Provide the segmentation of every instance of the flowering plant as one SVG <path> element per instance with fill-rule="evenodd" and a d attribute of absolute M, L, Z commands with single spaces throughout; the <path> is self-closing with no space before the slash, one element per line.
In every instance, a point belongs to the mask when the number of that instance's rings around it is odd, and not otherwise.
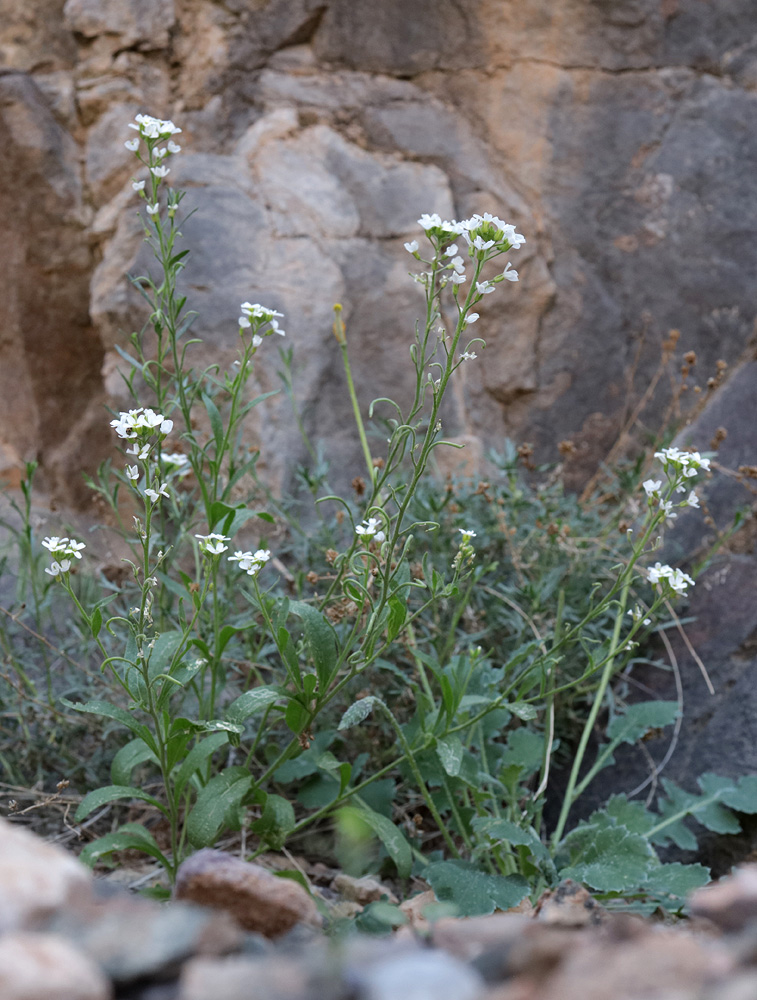
<path fill-rule="evenodd" d="M 460 366 L 476 363 L 485 341 L 471 335 L 481 301 L 520 279 L 508 257 L 526 241 L 513 225 L 486 212 L 458 222 L 425 213 L 417 220 L 422 232 L 404 248 L 421 267 L 410 274 L 424 293 L 425 307 L 409 350 L 415 386 L 406 408 L 384 397 L 371 404 L 368 416 L 389 407 L 381 449 L 371 446 L 351 373 L 347 328 L 337 304 L 333 326 L 366 470 L 352 500 L 332 494 L 318 499 L 338 510 L 310 572 L 289 572 L 284 549 L 250 537 L 250 524 L 275 518 L 239 499 L 244 481 L 254 478 L 256 456 L 241 445 L 244 418 L 262 397 L 249 398 L 249 381 L 265 338 L 285 335 L 277 309 L 246 301 L 239 306 L 237 363 L 222 377 L 216 365 L 198 372 L 189 363 L 192 319 L 178 285 L 188 250 L 177 251 L 179 210 L 185 194 L 168 186 L 180 130 L 170 121 L 138 115 L 126 145 L 145 173 L 131 184 L 146 209 L 143 224 L 162 276 L 133 278 L 150 308 L 149 322 L 121 353 L 132 408 L 113 415 L 110 425 L 125 451 L 122 470 L 106 463 L 92 486 L 108 504 L 130 551 L 130 583 L 89 605 L 73 581 L 85 545 L 69 537 L 47 537 L 49 585 L 67 590 L 119 696 L 65 703 L 69 710 L 113 720 L 131 733 L 112 761 L 112 783 L 88 792 L 76 813 L 80 821 L 120 800 L 141 799 L 164 817 L 169 835 L 161 842 L 141 824 L 128 823 L 87 845 L 83 856 L 93 862 L 129 846 L 148 853 L 173 877 L 187 850 L 211 844 L 227 829 L 255 836 L 254 856 L 328 819 L 359 815 L 403 878 L 414 869 L 438 890 L 468 878 L 470 861 L 485 867 L 487 903 L 504 908 L 571 872 L 596 888 L 615 892 L 619 869 L 603 859 L 605 882 L 590 865 L 591 846 L 566 827 L 573 804 L 620 743 L 675 719 L 677 704 L 631 705 L 586 773 L 581 769 L 612 679 L 668 603 L 695 583 L 679 566 L 646 565 L 679 508 L 699 506 L 693 480 L 710 466 L 701 454 L 668 447 L 656 453 L 663 471 L 643 483 L 646 506 L 612 575 L 592 582 L 580 611 L 570 608 L 562 584 L 547 636 L 515 600 L 489 585 L 497 563 L 488 556 L 494 531 L 508 542 L 505 521 L 471 523 L 427 485 L 434 450 L 447 444 L 442 435 L 443 400 Z M 590 702 L 552 839 L 542 838 L 542 812 L 549 787 L 560 699 L 587 692 Z M 488 643 L 489 625 L 459 629 L 479 590 L 488 590 L 526 621 L 532 633 L 505 655 Z M 407 823 L 377 792 L 399 778 L 407 784 L 406 808 L 418 818 Z M 675 890 L 649 844 L 648 863 L 634 885 L 648 885 L 653 869 L 659 894 Z M 450 860 L 430 863 L 422 854 L 424 824 Z M 142 767 L 159 779 L 148 792 L 136 776 Z M 564 543 L 562 528 L 549 526 L 549 546 Z M 514 510 L 524 495 L 508 471 Z M 622 838 L 603 832 L 623 863 Z M 485 486 L 475 492 L 500 512 Z M 658 837 L 668 821 L 648 822 Z M 303 781 L 294 797 L 286 786 Z"/>

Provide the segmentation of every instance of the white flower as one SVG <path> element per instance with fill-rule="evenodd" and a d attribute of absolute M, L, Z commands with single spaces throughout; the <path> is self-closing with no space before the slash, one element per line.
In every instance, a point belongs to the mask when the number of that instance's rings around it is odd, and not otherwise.
<path fill-rule="evenodd" d="M 509 243 L 511 249 L 519 249 L 520 245 L 526 242 L 525 237 L 521 234 L 515 232 L 513 226 L 505 226 L 506 233 L 506 237 Z"/>
<path fill-rule="evenodd" d="M 208 555 L 219 555 L 228 550 L 228 546 L 223 544 L 231 539 L 221 534 L 211 533 L 207 535 L 195 534 L 195 536 L 199 541 L 201 551 Z"/>
<path fill-rule="evenodd" d="M 463 544 L 468 542 L 472 538 L 477 537 L 476 532 L 469 529 L 459 528 L 458 530 L 463 536 Z"/>
<path fill-rule="evenodd" d="M 166 467 L 169 472 L 175 471 L 181 476 L 188 475 L 191 471 L 189 458 L 185 454 L 178 452 L 163 452 L 161 456 L 161 463 Z"/>
<path fill-rule="evenodd" d="M 675 569 L 669 577 L 669 583 L 672 589 L 677 593 L 684 594 L 689 585 L 694 586 L 695 582 L 690 576 L 679 569 Z"/>
<path fill-rule="evenodd" d="M 154 216 L 158 214 L 160 210 L 160 206 L 158 202 L 154 204 L 150 204 L 146 205 L 146 210 L 149 215 Z"/>
<path fill-rule="evenodd" d="M 643 625 L 647 626 L 651 624 L 651 619 L 644 617 L 642 609 L 637 605 L 632 609 L 627 610 L 627 614 L 632 617 L 635 623 L 642 621 Z"/>
<path fill-rule="evenodd" d="M 651 498 L 657 498 L 660 493 L 662 483 L 658 480 L 649 479 L 642 484 L 647 496 Z"/>
<path fill-rule="evenodd" d="M 86 543 L 78 542 L 74 539 L 70 539 L 66 548 L 66 554 L 80 560 L 82 558 L 81 551 L 86 547 Z"/>
<path fill-rule="evenodd" d="M 129 140 L 125 141 L 124 145 L 129 151 L 136 152 L 139 147 L 139 138 L 134 138 Z"/>
<path fill-rule="evenodd" d="M 469 314 L 465 317 L 464 324 L 469 325 L 475 323 L 479 318 L 479 314 L 474 312 Z"/>
<path fill-rule="evenodd" d="M 170 168 L 163 165 L 159 166 L 155 166 L 150 168 L 150 172 L 157 178 L 164 178 L 170 172 Z"/>
<path fill-rule="evenodd" d="M 449 275 L 449 279 L 453 284 L 458 285 L 463 283 L 466 281 L 466 277 L 465 273 L 458 273 L 454 272 Z"/>
<path fill-rule="evenodd" d="M 512 269 L 511 271 L 511 266 L 510 262 L 508 262 L 502 274 L 502 277 L 509 281 L 513 282 L 517 282 L 519 279 L 517 270 Z"/>
<path fill-rule="evenodd" d="M 459 361 L 462 362 L 469 360 L 477 359 L 476 353 L 472 352 L 465 351 L 459 355 Z"/>
<path fill-rule="evenodd" d="M 177 144 L 171 139 L 167 144 L 167 149 L 168 153 L 173 154 L 178 154 L 181 150 L 181 146 Z"/>
<path fill-rule="evenodd" d="M 140 476 L 139 468 L 135 464 L 134 466 L 128 465 L 126 468 L 126 477 L 135 482 L 139 480 Z"/>
<path fill-rule="evenodd" d="M 689 494 L 687 499 L 682 505 L 688 506 L 694 508 L 699 508 L 700 504 L 699 499 L 696 493 L 692 490 Z"/>
<path fill-rule="evenodd" d="M 182 130 L 174 125 L 172 121 L 158 119 L 148 115 L 143 114 L 139 114 L 134 118 L 137 124 L 129 123 L 129 127 L 140 132 L 141 135 L 147 138 L 156 139 L 180 133 Z"/>
<path fill-rule="evenodd" d="M 274 319 L 270 319 L 270 325 L 271 331 L 281 336 L 285 336 L 285 331 L 279 328 L 278 320 Z"/>
<path fill-rule="evenodd" d="M 137 192 L 144 190 L 145 186 L 145 179 L 140 181 L 133 181 L 132 186 L 133 190 Z"/>
<path fill-rule="evenodd" d="M 158 487 L 157 491 L 149 488 L 144 491 L 145 495 L 154 503 L 157 503 L 161 496 L 168 498 L 169 494 L 167 488 L 168 483 L 161 483 Z"/>
<path fill-rule="evenodd" d="M 404 247 L 408 253 L 413 254 L 417 253 L 419 249 L 419 244 L 417 240 L 412 240 L 412 241 L 404 243 Z"/>
<path fill-rule="evenodd" d="M 251 327 L 251 323 L 249 319 L 245 316 L 240 316 L 238 320 L 238 324 L 241 329 L 246 329 Z"/>
<path fill-rule="evenodd" d="M 661 580 L 667 578 L 672 575 L 673 571 L 669 565 L 663 565 L 658 561 L 655 566 L 647 569 L 648 579 L 650 583 L 655 584 L 659 583 Z"/>
<path fill-rule="evenodd" d="M 442 221 L 439 215 L 435 213 L 431 214 L 423 213 L 421 218 L 417 220 L 419 225 L 427 231 L 433 228 L 442 226 Z"/>
<path fill-rule="evenodd" d="M 664 513 L 666 519 L 671 520 L 675 519 L 678 515 L 673 510 L 673 505 L 672 501 L 663 501 L 661 500 L 659 504 L 659 510 Z"/>
<path fill-rule="evenodd" d="M 482 282 L 476 282 L 476 287 L 477 291 L 480 295 L 484 295 L 492 293 L 495 291 L 495 286 L 489 281 L 486 280 Z"/>
<path fill-rule="evenodd" d="M 374 517 L 370 517 L 361 524 L 355 527 L 355 531 L 358 536 L 373 537 L 377 541 L 382 541 L 386 538 L 384 531 L 380 529 L 381 522 L 379 518 Z"/>
<path fill-rule="evenodd" d="M 68 537 L 62 538 L 53 535 L 42 540 L 42 546 L 48 549 L 52 553 L 65 552 L 69 541 Z"/>
<path fill-rule="evenodd" d="M 237 562 L 241 569 L 251 576 L 256 576 L 264 564 L 271 559 L 271 551 L 259 549 L 254 552 L 237 550 L 233 555 L 228 557 L 228 561 Z"/>
<path fill-rule="evenodd" d="M 133 455 L 137 457 L 142 461 L 146 460 L 150 452 L 150 447 L 149 442 L 141 446 L 134 445 L 126 449 L 126 455 Z"/>
<path fill-rule="evenodd" d="M 444 256 L 448 257 L 452 257 L 458 253 L 458 249 L 457 244 L 451 244 L 444 252 Z"/>
<path fill-rule="evenodd" d="M 483 252 L 494 246 L 496 242 L 493 240 L 485 240 L 480 236 L 476 236 L 472 241 L 468 233 L 463 234 L 469 244 L 475 249 Z"/>
<path fill-rule="evenodd" d="M 50 576 L 57 577 L 64 573 L 68 572 L 70 570 L 71 564 L 70 560 L 65 559 L 60 562 L 54 560 L 49 568 L 45 568 L 45 573 L 49 574 Z"/>
<path fill-rule="evenodd" d="M 457 274 L 465 274 L 465 262 L 461 256 L 457 256 L 449 262 Z"/>

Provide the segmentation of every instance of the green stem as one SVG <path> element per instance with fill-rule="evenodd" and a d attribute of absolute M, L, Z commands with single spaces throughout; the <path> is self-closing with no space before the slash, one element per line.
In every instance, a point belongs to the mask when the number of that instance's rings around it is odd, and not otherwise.
<path fill-rule="evenodd" d="M 590 712 L 585 724 L 574 760 L 557 825 L 553 835 L 553 844 L 555 848 L 561 841 L 572 805 L 577 797 L 576 788 L 579 773 L 596 720 L 603 702 L 605 693 L 613 672 L 627 600 L 631 577 L 627 577 L 622 590 L 610 644 L 610 652 L 599 683 Z"/>

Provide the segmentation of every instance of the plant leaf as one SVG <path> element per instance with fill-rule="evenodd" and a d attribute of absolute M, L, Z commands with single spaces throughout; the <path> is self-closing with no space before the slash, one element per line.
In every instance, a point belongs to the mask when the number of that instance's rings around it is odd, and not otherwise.
<path fill-rule="evenodd" d="M 228 734 L 224 732 L 216 732 L 198 741 L 189 752 L 180 767 L 175 780 L 174 793 L 177 799 L 181 797 L 188 783 L 192 777 L 200 768 L 205 766 L 215 752 L 228 743 Z"/>
<path fill-rule="evenodd" d="M 239 806 L 252 785 L 252 777 L 244 766 L 229 767 L 213 778 L 200 790 L 195 805 L 188 815 L 186 826 L 188 839 L 193 846 L 198 848 L 209 846 L 214 842 L 224 826 L 231 811 Z"/>
<path fill-rule="evenodd" d="M 149 760 L 158 765 L 158 758 L 141 738 L 135 738 L 119 749 L 114 758 L 111 765 L 111 778 L 114 785 L 128 786 L 130 782 L 132 773 L 135 767 Z"/>
<path fill-rule="evenodd" d="M 528 883 L 521 875 L 502 876 L 485 873 L 468 862 L 451 860 L 429 864 L 423 872 L 423 877 L 431 886 L 439 902 L 452 902 L 457 908 L 459 916 L 489 915 L 496 910 L 507 910 L 517 905 L 528 894 Z"/>
<path fill-rule="evenodd" d="M 445 738 L 437 740 L 436 747 L 436 753 L 446 773 L 450 776 L 454 777 L 459 774 L 462 762 L 464 749 L 460 740 L 456 735 L 451 735 Z"/>
<path fill-rule="evenodd" d="M 290 606 L 290 612 L 301 618 L 304 624 L 305 640 L 314 663 L 318 679 L 323 692 L 327 689 L 332 678 L 338 657 L 338 647 L 336 633 L 326 617 L 314 607 L 301 601 L 291 601 Z"/>
<path fill-rule="evenodd" d="M 261 816 L 251 827 L 272 850 L 280 851 L 284 846 L 287 838 L 295 826 L 295 814 L 292 804 L 284 797 L 269 793 L 266 798 L 265 805 Z"/>
<path fill-rule="evenodd" d="M 571 864 L 560 871 L 560 879 L 569 878 L 585 883 L 595 890 L 606 892 L 620 892 L 636 889 L 646 881 L 650 868 L 658 864 L 655 853 L 645 837 L 632 833 L 623 827 L 608 827 L 601 829 L 592 824 L 581 824 L 564 839 L 563 845 L 570 850 Z"/>
<path fill-rule="evenodd" d="M 168 860 L 160 850 L 153 836 L 141 824 L 129 823 L 121 826 L 118 831 L 99 838 L 85 846 L 79 856 L 79 860 L 92 867 L 99 858 L 115 851 L 130 849 L 140 850 L 159 861 L 167 869 L 171 869 Z"/>
<path fill-rule="evenodd" d="M 342 730 L 358 724 L 368 717 L 379 699 L 374 696 L 368 696 L 357 701 L 345 711 L 338 725 L 337 729 Z"/>
<path fill-rule="evenodd" d="M 165 814 L 168 810 L 155 797 L 136 787 L 125 785 L 111 785 L 96 789 L 87 794 L 79 805 L 75 815 L 75 821 L 80 822 L 97 809 L 112 802 L 125 799 L 132 799 L 136 798 L 149 803 Z"/>
<path fill-rule="evenodd" d="M 226 717 L 229 722 L 240 724 L 244 723 L 250 717 L 262 711 L 277 700 L 280 694 L 277 688 L 270 686 L 260 686 L 246 691 L 232 702 L 226 710 Z"/>

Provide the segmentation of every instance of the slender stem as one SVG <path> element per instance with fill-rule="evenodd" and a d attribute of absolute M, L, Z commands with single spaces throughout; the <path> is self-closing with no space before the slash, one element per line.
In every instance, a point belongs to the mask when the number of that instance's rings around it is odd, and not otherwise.
<path fill-rule="evenodd" d="M 603 702 L 606 690 L 613 673 L 616 654 L 630 586 L 630 578 L 625 578 L 610 644 L 610 652 L 597 688 L 592 706 L 586 721 L 575 756 L 557 825 L 553 835 L 553 844 L 555 848 L 561 841 L 571 808 L 577 796 L 576 787 L 580 770 L 597 717 Z"/>

